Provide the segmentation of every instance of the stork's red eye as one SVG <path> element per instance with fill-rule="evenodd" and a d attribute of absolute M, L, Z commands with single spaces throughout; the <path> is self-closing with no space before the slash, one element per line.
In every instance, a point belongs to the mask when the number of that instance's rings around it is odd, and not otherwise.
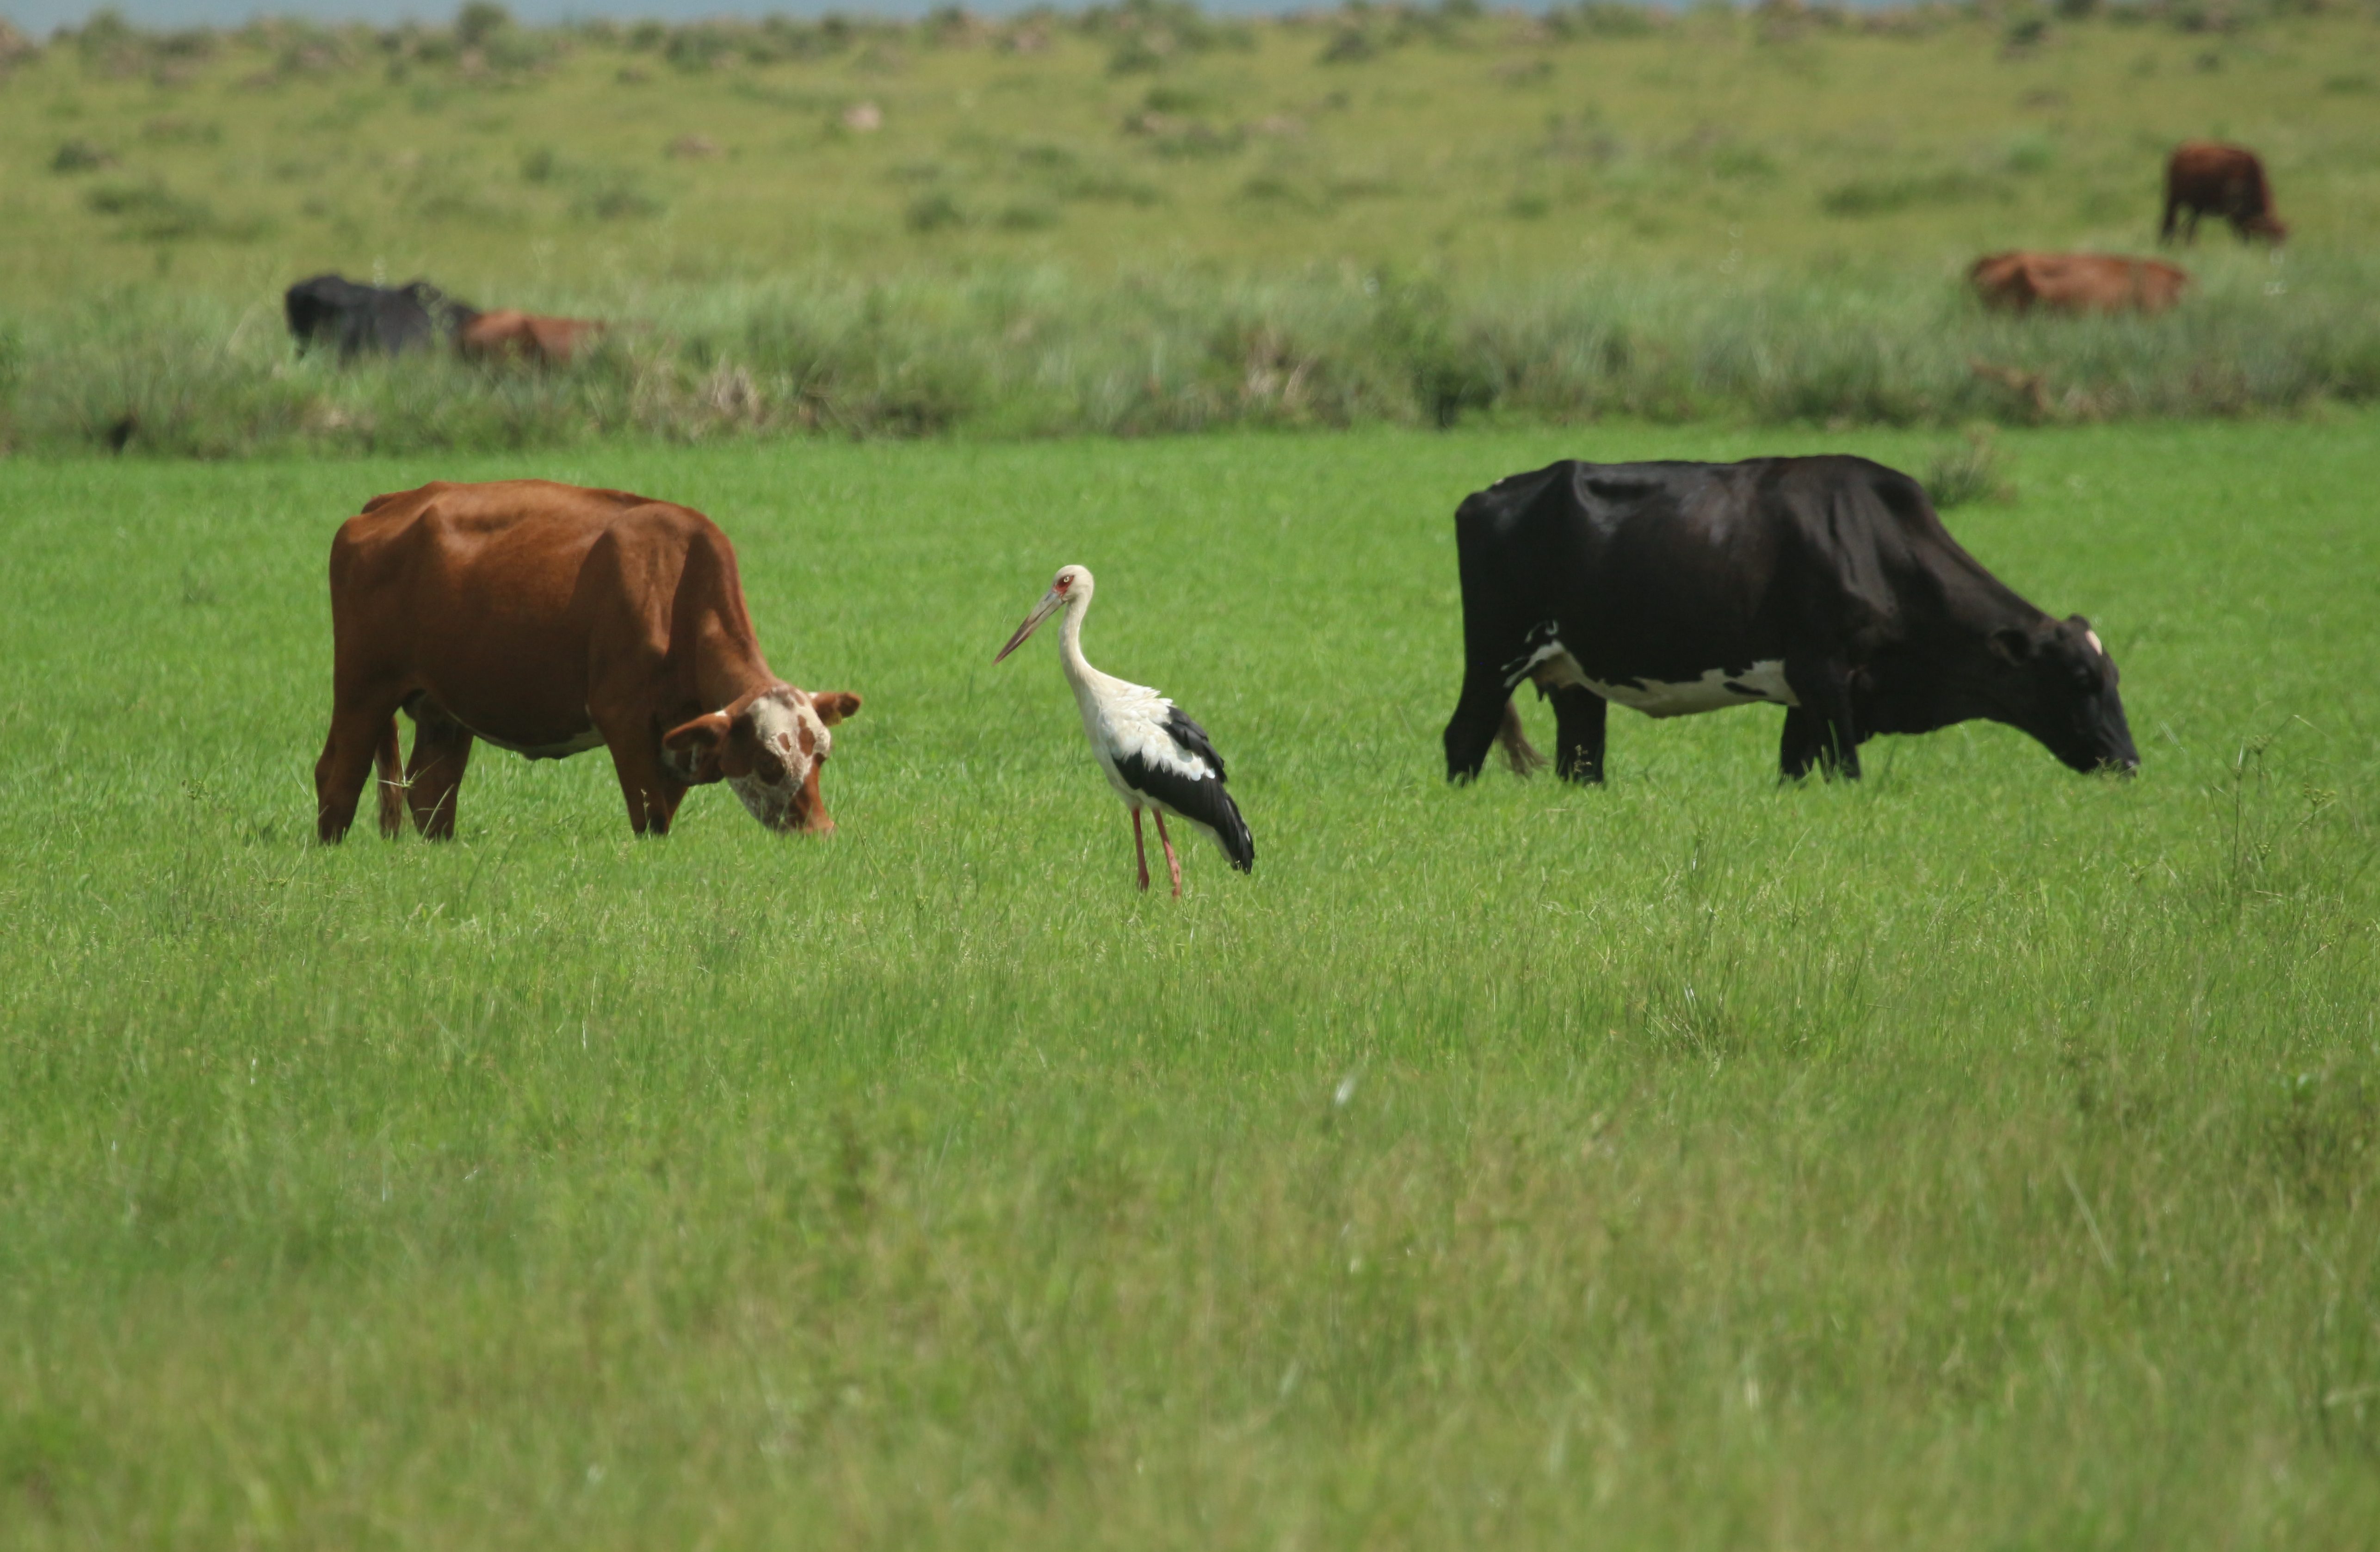
<path fill-rule="evenodd" d="M 1071 584 L 1071 577 L 1062 576 L 1053 582 L 1053 590 L 1062 594 L 1067 590 Z"/>

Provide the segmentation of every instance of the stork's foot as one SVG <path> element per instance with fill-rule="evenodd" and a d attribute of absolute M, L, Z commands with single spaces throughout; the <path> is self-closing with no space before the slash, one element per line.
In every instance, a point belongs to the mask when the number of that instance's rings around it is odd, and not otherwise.
<path fill-rule="evenodd" d="M 1182 877 L 1178 858 L 1170 842 L 1161 810 L 1156 813 L 1156 822 L 1171 878 L 1172 896 L 1178 899 L 1182 893 Z"/>

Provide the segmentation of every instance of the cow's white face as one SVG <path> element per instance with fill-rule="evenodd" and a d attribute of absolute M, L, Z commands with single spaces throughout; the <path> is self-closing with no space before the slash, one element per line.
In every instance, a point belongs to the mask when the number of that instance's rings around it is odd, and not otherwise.
<path fill-rule="evenodd" d="M 792 685 L 779 685 L 754 698 L 744 712 L 750 721 L 750 768 L 747 773 L 725 778 L 747 810 L 764 825 L 778 831 L 832 828 L 823 812 L 817 782 L 819 769 L 832 749 L 832 735 L 808 695 Z M 735 729 L 736 743 L 741 746 L 747 730 Z"/>
<path fill-rule="evenodd" d="M 688 787 L 724 780 L 756 818 L 776 831 L 820 833 L 833 830 L 820 792 L 820 770 L 832 751 L 831 727 L 859 710 L 862 698 L 846 691 L 808 693 L 782 681 L 740 698 L 727 709 L 698 716 L 662 734 L 660 752 L 664 770 Z"/>

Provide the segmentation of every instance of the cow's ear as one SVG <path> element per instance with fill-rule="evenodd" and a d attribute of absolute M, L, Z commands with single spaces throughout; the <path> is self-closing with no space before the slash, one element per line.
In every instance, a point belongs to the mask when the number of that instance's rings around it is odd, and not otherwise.
<path fill-rule="evenodd" d="M 719 755 L 722 772 L 732 779 L 750 775 L 762 750 L 751 701 L 747 700 L 738 708 L 734 708 L 727 736 Z"/>
<path fill-rule="evenodd" d="M 721 752 L 729 740 L 731 722 L 725 712 L 709 712 L 665 733 L 662 741 L 665 760 L 676 775 L 689 785 L 715 782 L 722 777 Z"/>
<path fill-rule="evenodd" d="M 1992 651 L 2011 664 L 2023 665 L 2031 661 L 2036 649 L 2036 643 L 2032 633 L 2021 627 L 2003 627 L 1992 632 L 1989 639 Z"/>
<path fill-rule="evenodd" d="M 2070 617 L 2070 624 L 2076 629 L 2090 650 L 2090 661 L 2105 668 L 2112 685 L 2119 676 L 2117 668 L 2105 645 L 2086 618 L 2079 613 Z"/>
<path fill-rule="evenodd" d="M 862 705 L 862 698 L 853 692 L 816 692 L 810 697 L 814 709 L 823 725 L 833 726 L 856 714 Z"/>

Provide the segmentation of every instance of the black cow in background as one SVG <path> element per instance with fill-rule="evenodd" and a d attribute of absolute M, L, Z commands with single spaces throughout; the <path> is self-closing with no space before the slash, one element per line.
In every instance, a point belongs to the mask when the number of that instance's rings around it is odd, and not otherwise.
<path fill-rule="evenodd" d="M 1735 464 L 1564 462 L 1508 479 L 1466 499 L 1456 515 L 1466 668 L 1460 701 L 1444 736 L 1450 780 L 1471 779 L 1498 741 L 1519 770 L 1536 763 L 1509 697 L 1527 679 L 1555 701 L 1560 774 L 1582 782 L 1601 782 L 1609 701 L 1664 718 L 1758 701 L 1787 707 L 1780 754 L 1783 774 L 1798 778 L 1815 765 L 1856 778 L 1859 744 L 1879 733 L 1923 733 L 1979 717 L 2017 726 L 2077 770 L 2138 767 L 2111 661 L 2083 618 L 2052 619 L 1998 582 L 1947 533 L 1922 487 L 1908 476 L 1856 456 L 1761 458 Z"/>
<path fill-rule="evenodd" d="M 301 353 L 317 344 L 334 346 L 343 362 L 364 353 L 399 354 L 411 348 L 450 342 L 458 331 L 479 316 L 478 310 L 449 297 L 426 282 L 418 280 L 395 288 L 366 285 L 327 273 L 292 285 L 284 297 L 288 327 Z"/>

